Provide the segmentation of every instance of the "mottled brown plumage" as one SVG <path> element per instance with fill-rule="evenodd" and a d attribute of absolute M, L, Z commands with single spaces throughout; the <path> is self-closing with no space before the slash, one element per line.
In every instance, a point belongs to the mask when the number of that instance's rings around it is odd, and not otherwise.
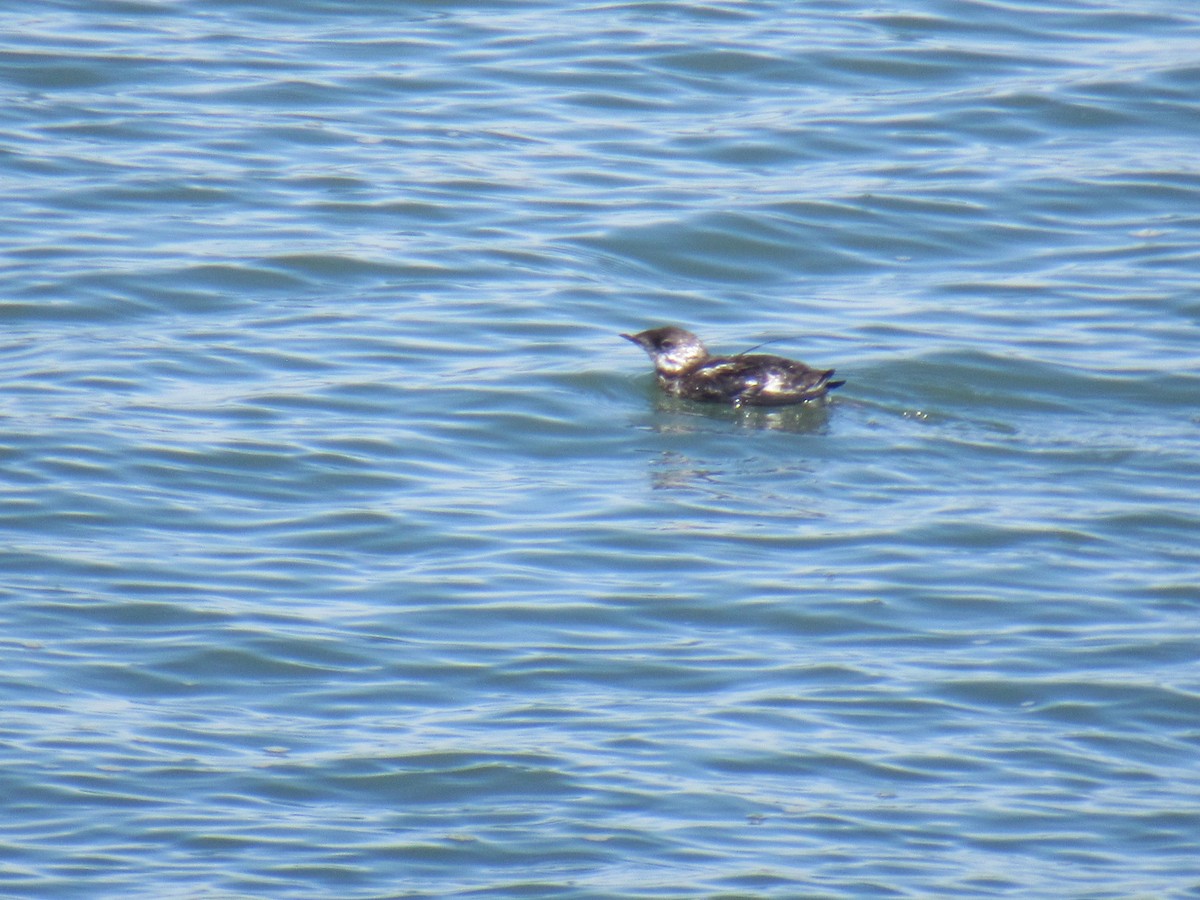
<path fill-rule="evenodd" d="M 829 381 L 835 370 L 816 370 L 798 361 L 772 355 L 761 354 L 714 357 L 696 335 L 674 325 L 621 336 L 641 347 L 653 361 L 660 386 L 670 394 L 697 401 L 729 403 L 735 407 L 785 405 L 825 399 L 828 391 L 842 385 L 845 381 Z"/>

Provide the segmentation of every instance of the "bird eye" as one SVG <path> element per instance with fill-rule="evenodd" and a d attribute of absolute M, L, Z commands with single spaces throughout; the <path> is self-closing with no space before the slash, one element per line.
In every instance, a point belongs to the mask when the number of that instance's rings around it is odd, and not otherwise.
<path fill-rule="evenodd" d="M 660 345 L 661 349 L 668 350 L 673 349 L 674 345 L 675 347 L 673 340 L 667 339 L 662 341 Z"/>

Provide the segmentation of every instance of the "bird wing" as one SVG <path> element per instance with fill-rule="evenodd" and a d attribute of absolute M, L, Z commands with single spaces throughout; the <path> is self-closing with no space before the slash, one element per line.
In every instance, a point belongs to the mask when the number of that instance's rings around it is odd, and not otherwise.
<path fill-rule="evenodd" d="M 798 361 L 770 355 L 751 355 L 713 360 L 695 369 L 690 380 L 693 388 L 688 393 L 695 399 L 722 400 L 740 405 L 766 405 L 795 403 L 822 396 L 829 386 L 828 382 L 834 370 L 815 370 Z"/>

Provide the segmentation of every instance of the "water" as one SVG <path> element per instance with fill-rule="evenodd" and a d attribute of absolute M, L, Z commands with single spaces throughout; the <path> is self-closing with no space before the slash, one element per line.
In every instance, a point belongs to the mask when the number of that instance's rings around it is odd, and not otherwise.
<path fill-rule="evenodd" d="M 1186 2 L 1059 2 L 333 3 L 295 2 L 9 4 L 1 31 L 0 565 L 4 710 L 0 759 L 0 893 L 15 897 L 1179 897 L 1200 895 L 1200 511 L 1200 344 L 1197 12 Z M 643 355 L 616 334 L 666 323 L 684 324 L 724 351 L 785 337 L 771 348 L 838 371 L 848 382 L 828 410 L 727 411 L 662 399 Z"/>

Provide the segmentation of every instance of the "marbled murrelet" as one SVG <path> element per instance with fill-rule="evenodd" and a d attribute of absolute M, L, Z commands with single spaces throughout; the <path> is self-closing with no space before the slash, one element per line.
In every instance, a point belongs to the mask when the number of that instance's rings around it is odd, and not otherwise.
<path fill-rule="evenodd" d="M 824 400 L 828 391 L 841 386 L 845 381 L 829 381 L 835 370 L 816 370 L 801 362 L 773 355 L 760 354 L 713 357 L 695 334 L 674 326 L 666 326 L 632 334 L 620 335 L 641 347 L 653 361 L 660 386 L 670 394 L 691 400 L 727 403 L 735 407 L 784 405 Z"/>

